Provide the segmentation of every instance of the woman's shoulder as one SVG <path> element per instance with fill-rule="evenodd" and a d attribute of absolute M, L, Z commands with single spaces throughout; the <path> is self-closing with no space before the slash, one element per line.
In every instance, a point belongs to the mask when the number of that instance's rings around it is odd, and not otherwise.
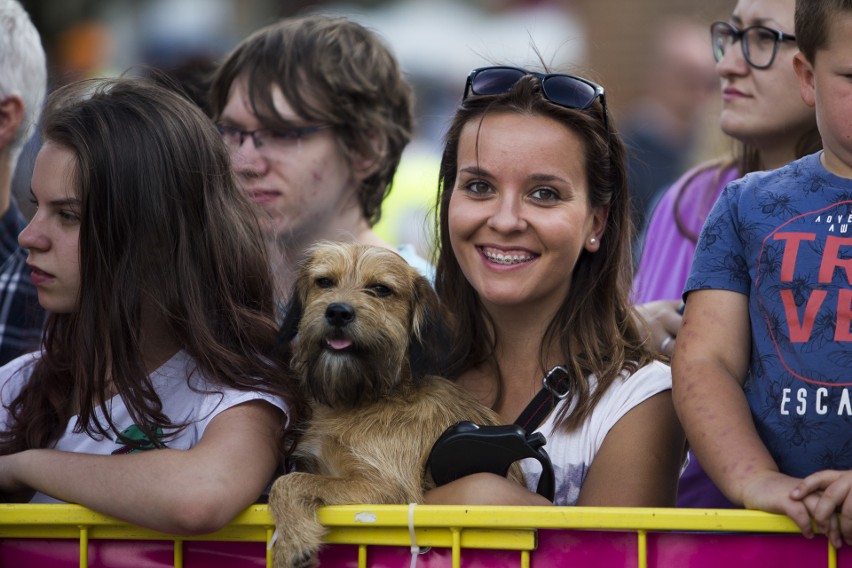
<path fill-rule="evenodd" d="M 647 243 L 652 238 L 663 238 L 667 241 L 681 234 L 677 219 L 697 235 L 710 209 L 726 185 L 731 181 L 739 177 L 739 172 L 735 167 L 717 159 L 699 165 L 686 172 L 667 189 L 660 199 L 649 223 L 648 232 L 645 238 Z"/>
<path fill-rule="evenodd" d="M 611 386 L 607 393 L 611 398 L 628 399 L 637 398 L 643 400 L 658 393 L 672 388 L 672 378 L 671 367 L 666 363 L 659 361 L 652 361 L 631 372 L 625 370 L 619 378 Z"/>
<path fill-rule="evenodd" d="M 671 193 L 693 193 L 718 192 L 731 181 L 740 177 L 739 170 L 733 165 L 722 160 L 711 160 L 698 165 L 684 173 L 671 187 Z"/>
<path fill-rule="evenodd" d="M 40 352 L 33 352 L 22 355 L 0 367 L 0 404 L 7 404 L 15 398 L 29 379 L 32 373 L 33 365 L 37 362 L 40 357 Z"/>
<path fill-rule="evenodd" d="M 629 380 L 660 381 L 665 382 L 667 379 L 669 386 L 671 383 L 671 369 L 670 365 L 662 361 L 654 360 L 640 367 L 631 374 L 625 374 L 624 382 L 629 382 Z"/>
<path fill-rule="evenodd" d="M 581 426 L 581 430 L 599 437 L 597 443 L 602 443 L 603 437 L 620 419 L 634 408 L 656 395 L 672 389 L 671 371 L 669 365 L 659 361 L 654 361 L 640 367 L 632 372 L 625 370 L 616 379 L 612 381 L 595 406 L 585 423 Z M 597 388 L 598 384 L 593 374 L 590 378 L 590 384 L 593 388 Z"/>
<path fill-rule="evenodd" d="M 264 400 L 288 414 L 288 408 L 284 400 L 279 397 L 256 390 L 245 390 L 223 385 L 201 368 L 193 357 L 185 351 L 180 350 L 151 375 L 152 383 L 169 415 L 184 415 L 188 412 L 197 420 L 206 420 L 233 406 L 254 400 Z"/>
<path fill-rule="evenodd" d="M 32 365 L 40 359 L 40 351 L 33 352 L 24 354 L 8 362 L 0 368 L 0 381 L 4 382 L 19 376 L 26 378 L 32 373 Z"/>

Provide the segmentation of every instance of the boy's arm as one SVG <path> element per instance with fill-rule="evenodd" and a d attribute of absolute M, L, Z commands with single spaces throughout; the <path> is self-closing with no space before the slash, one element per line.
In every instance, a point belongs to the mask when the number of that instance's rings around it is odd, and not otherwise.
<path fill-rule="evenodd" d="M 673 394 L 676 409 L 691 445 L 702 466 L 724 494 L 732 501 L 748 508 L 786 514 L 792 518 L 807 537 L 812 534 L 808 512 L 803 503 L 789 497 L 798 479 L 779 473 L 777 466 L 757 433 L 742 386 L 748 370 L 751 347 L 747 296 L 736 292 L 720 290 L 697 290 L 690 293 L 673 360 Z"/>
<path fill-rule="evenodd" d="M 272 478 L 278 461 L 277 440 L 283 415 L 280 409 L 264 401 L 254 400 L 224 410 L 210 422 L 199 442 L 189 450 L 161 449 L 123 455 L 92 455 L 45 449 L 32 450 L 0 457 L 0 491 L 15 491 L 27 486 L 63 501 L 78 503 L 98 512 L 151 529 L 177 534 L 201 534 L 219 530 L 258 498 Z"/>

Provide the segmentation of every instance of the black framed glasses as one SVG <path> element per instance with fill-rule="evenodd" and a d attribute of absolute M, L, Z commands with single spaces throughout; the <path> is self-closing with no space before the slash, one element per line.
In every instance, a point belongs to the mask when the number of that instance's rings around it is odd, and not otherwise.
<path fill-rule="evenodd" d="M 241 147 L 247 137 L 251 137 L 255 148 L 262 153 L 268 150 L 288 149 L 294 146 L 303 138 L 332 126 L 327 124 L 302 127 L 286 128 L 263 128 L 250 131 L 243 130 L 228 124 L 217 124 L 216 126 L 227 147 L 232 150 L 236 150 Z"/>
<path fill-rule="evenodd" d="M 795 36 L 761 25 L 750 26 L 741 30 L 726 21 L 716 21 L 711 26 L 711 37 L 714 59 L 719 63 L 729 47 L 740 40 L 744 59 L 752 67 L 758 69 L 767 69 L 772 65 L 781 42 L 787 41 L 796 42 Z"/>
<path fill-rule="evenodd" d="M 513 67 L 496 66 L 473 69 L 467 77 L 463 100 L 467 99 L 470 95 L 496 95 L 508 92 L 523 77 L 529 75 L 535 76 L 541 81 L 542 93 L 549 102 L 568 108 L 582 110 L 592 107 L 596 99 L 600 98 L 603 112 L 604 126 L 608 128 L 607 107 L 603 87 L 584 78 L 565 74 L 544 74 Z"/>

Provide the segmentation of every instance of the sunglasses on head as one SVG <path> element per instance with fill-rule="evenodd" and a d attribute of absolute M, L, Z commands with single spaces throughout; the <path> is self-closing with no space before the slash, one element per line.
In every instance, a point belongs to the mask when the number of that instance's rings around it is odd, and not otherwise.
<path fill-rule="evenodd" d="M 535 76 L 540 80 L 543 95 L 549 101 L 563 107 L 580 110 L 588 109 L 593 105 L 596 99 L 600 98 L 603 111 L 604 125 L 608 127 L 607 122 L 607 108 L 603 87 L 580 77 L 564 74 L 544 74 L 514 67 L 495 66 L 473 69 L 467 77 L 463 100 L 467 99 L 471 95 L 497 95 L 506 93 L 523 77 L 529 75 Z"/>

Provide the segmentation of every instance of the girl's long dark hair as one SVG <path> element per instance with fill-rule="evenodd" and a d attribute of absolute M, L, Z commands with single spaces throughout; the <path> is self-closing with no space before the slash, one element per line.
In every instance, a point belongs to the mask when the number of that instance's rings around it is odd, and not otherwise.
<path fill-rule="evenodd" d="M 278 362 L 270 358 L 276 337 L 272 278 L 261 234 L 252 207 L 232 177 L 228 153 L 212 122 L 198 108 L 178 94 L 141 79 L 123 78 L 76 83 L 58 90 L 48 101 L 42 128 L 45 140 L 72 151 L 76 159 L 76 173 L 71 181 L 82 204 L 79 242 L 80 288 L 75 312 L 48 316 L 40 356 L 35 359 L 30 380 L 9 407 L 12 428 L 0 434 L 0 454 L 51 446 L 62 434 L 70 418 L 78 416 L 75 429 L 97 436 L 116 436 L 107 406 L 110 385 L 122 398 L 135 424 L 154 442 L 157 428 L 181 428 L 170 422 L 150 380 L 142 357 L 143 313 L 165 322 L 169 334 L 195 361 L 199 370 L 217 387 L 261 391 L 282 396 L 295 411 L 300 405 Z M 95 417 L 99 407 L 106 418 Z"/>
<path fill-rule="evenodd" d="M 608 207 L 609 212 L 599 249 L 596 253 L 582 252 L 574 268 L 569 292 L 548 327 L 542 343 L 540 356 L 543 375 L 548 346 L 558 345 L 572 377 L 572 395 L 578 403 L 569 417 L 563 411 L 558 422 L 570 431 L 585 421 L 607 389 L 624 371 L 632 372 L 657 357 L 645 346 L 629 296 L 632 278 L 631 249 L 632 224 L 630 217 L 623 144 L 612 126 L 612 116 L 605 120 L 602 104 L 583 110 L 569 109 L 550 102 L 542 94 L 540 81 L 531 75 L 522 79 L 506 94 L 490 96 L 473 96 L 464 101 L 457 111 L 447 134 L 440 169 L 437 226 L 439 242 L 435 287 L 438 293 L 456 319 L 457 334 L 450 348 L 450 365 L 446 373 L 451 379 L 483 363 L 492 363 L 501 381 L 494 354 L 497 338 L 475 291 L 466 279 L 450 244 L 448 216 L 448 207 L 456 182 L 459 140 L 465 125 L 490 113 L 507 112 L 553 119 L 577 135 L 583 141 L 591 207 Z M 589 374 L 596 374 L 598 385 L 593 393 L 587 378 Z"/>

